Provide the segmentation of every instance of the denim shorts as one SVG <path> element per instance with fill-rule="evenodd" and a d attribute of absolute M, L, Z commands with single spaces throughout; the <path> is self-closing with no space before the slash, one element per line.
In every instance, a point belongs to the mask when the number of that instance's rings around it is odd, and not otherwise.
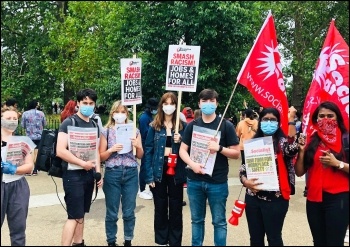
<path fill-rule="evenodd" d="M 66 203 L 66 207 L 68 216 L 68 219 L 79 219 L 84 218 L 85 213 L 89 212 L 94 188 L 94 179 L 92 170 L 88 171 L 82 170 L 68 170 L 63 173 L 63 186 L 65 194 L 64 198 Z"/>

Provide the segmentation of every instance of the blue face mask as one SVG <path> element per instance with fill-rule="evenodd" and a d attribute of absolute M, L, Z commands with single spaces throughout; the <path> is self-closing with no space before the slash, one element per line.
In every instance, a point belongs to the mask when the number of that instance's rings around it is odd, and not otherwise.
<path fill-rule="evenodd" d="M 152 110 L 151 113 L 153 115 L 157 114 L 157 110 Z"/>
<path fill-rule="evenodd" d="M 83 116 L 87 117 L 91 116 L 94 112 L 94 106 L 85 105 L 81 105 L 79 106 L 80 112 Z"/>
<path fill-rule="evenodd" d="M 272 135 L 277 131 L 278 127 L 278 122 L 276 121 L 270 122 L 272 121 L 267 121 L 265 122 L 261 122 L 261 129 L 264 134 L 270 136 L 268 135 Z"/>
<path fill-rule="evenodd" d="M 201 103 L 201 111 L 206 115 L 210 115 L 214 113 L 216 109 L 216 104 L 211 102 L 203 102 L 205 103 Z"/>

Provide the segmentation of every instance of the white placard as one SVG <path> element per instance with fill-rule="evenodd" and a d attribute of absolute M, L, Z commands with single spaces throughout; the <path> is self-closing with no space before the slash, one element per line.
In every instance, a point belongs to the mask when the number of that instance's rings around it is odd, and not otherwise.
<path fill-rule="evenodd" d="M 166 90 L 175 91 L 196 92 L 198 74 L 200 53 L 200 46 L 174 45 L 169 45 L 168 60 L 166 78 Z"/>
<path fill-rule="evenodd" d="M 257 182 L 261 182 L 262 184 L 258 186 L 259 189 L 269 191 L 279 191 L 279 185 L 278 181 L 274 150 L 272 138 L 270 135 L 266 137 L 256 138 L 243 141 L 244 149 L 245 161 L 247 177 L 249 179 L 254 178 L 258 178 Z"/>
<path fill-rule="evenodd" d="M 141 76 L 141 67 L 142 63 L 140 58 L 136 58 L 124 59 L 124 58 L 120 60 L 121 68 L 121 89 L 122 95 L 121 99 L 122 101 L 122 105 L 129 105 L 142 104 Z"/>
<path fill-rule="evenodd" d="M 123 149 L 118 152 L 118 154 L 122 154 L 130 152 L 132 150 L 132 146 L 131 139 L 133 136 L 133 123 L 129 123 L 131 124 L 116 124 L 114 128 L 115 128 L 116 134 L 116 143 L 118 144 L 122 144 L 123 148 Z"/>

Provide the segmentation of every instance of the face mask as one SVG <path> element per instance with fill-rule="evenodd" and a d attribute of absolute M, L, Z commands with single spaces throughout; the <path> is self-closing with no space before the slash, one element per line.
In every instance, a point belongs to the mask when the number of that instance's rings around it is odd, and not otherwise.
<path fill-rule="evenodd" d="M 153 115 L 157 114 L 157 110 L 151 110 L 151 114 Z"/>
<path fill-rule="evenodd" d="M 324 118 L 317 120 L 317 125 L 320 132 L 325 135 L 334 134 L 336 133 L 336 129 L 338 126 L 337 120 L 333 119 Z"/>
<path fill-rule="evenodd" d="M 214 113 L 216 109 L 216 104 L 210 102 L 206 102 L 201 104 L 201 108 L 202 112 L 206 115 L 210 115 Z"/>
<path fill-rule="evenodd" d="M 262 132 L 266 135 L 272 135 L 277 131 L 278 127 L 278 123 L 277 121 L 271 122 L 272 121 L 268 121 L 264 122 L 261 122 L 261 128 Z"/>
<path fill-rule="evenodd" d="M 80 112 L 83 116 L 87 117 L 91 116 L 94 112 L 94 106 L 82 105 L 80 105 L 79 110 L 80 108 Z"/>
<path fill-rule="evenodd" d="M 126 114 L 122 113 L 116 113 L 114 114 L 113 115 L 113 119 L 117 122 L 115 123 L 121 124 L 125 123 L 126 118 L 127 118 Z"/>
<path fill-rule="evenodd" d="M 165 114 L 169 115 L 173 114 L 176 108 L 175 109 L 175 105 L 163 105 L 163 110 Z"/>
<path fill-rule="evenodd" d="M 18 125 L 18 120 L 11 120 L 1 119 L 1 127 L 7 129 L 11 131 L 15 131 Z"/>

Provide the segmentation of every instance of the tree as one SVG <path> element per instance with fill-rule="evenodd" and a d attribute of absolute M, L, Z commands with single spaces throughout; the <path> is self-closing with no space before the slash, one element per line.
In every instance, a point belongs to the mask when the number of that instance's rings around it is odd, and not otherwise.
<path fill-rule="evenodd" d="M 51 100 L 48 95 L 55 97 L 59 96 L 60 87 L 57 81 L 50 74 L 46 72 L 46 68 L 42 65 L 43 57 L 41 48 L 48 44 L 48 30 L 53 20 L 53 14 L 56 9 L 54 5 L 49 2 L 35 1 L 1 1 L 1 50 L 1 96 L 3 101 L 10 97 L 16 98 L 19 102 L 19 108 L 25 108 L 28 102 L 33 99 L 39 100 L 46 109 L 51 109 Z"/>

